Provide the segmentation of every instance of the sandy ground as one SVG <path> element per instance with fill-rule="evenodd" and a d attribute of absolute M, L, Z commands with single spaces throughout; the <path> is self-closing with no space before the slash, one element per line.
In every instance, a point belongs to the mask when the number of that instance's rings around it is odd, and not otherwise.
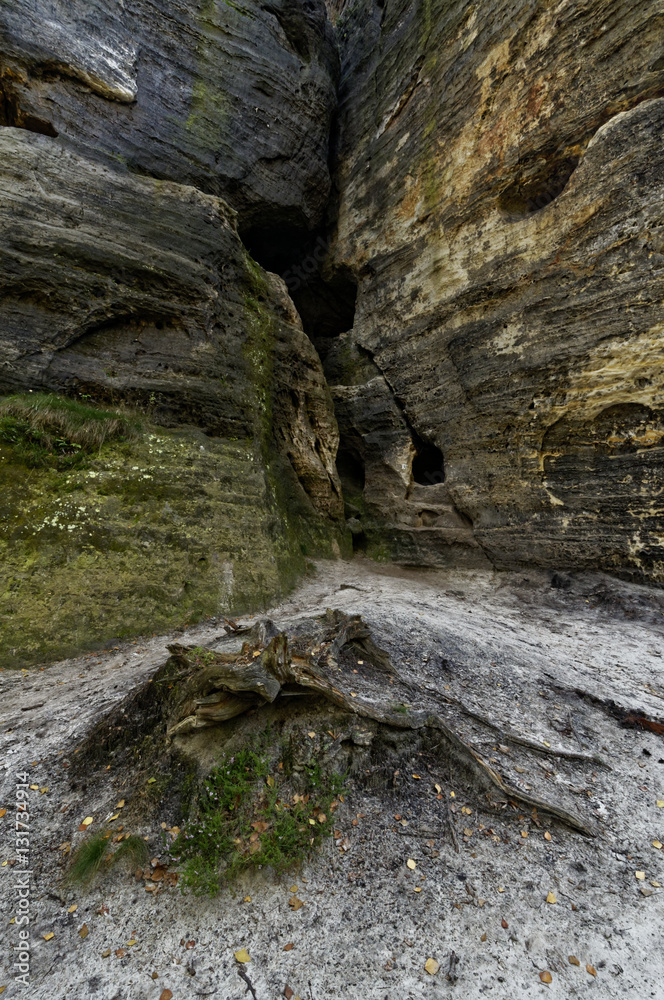
<path fill-rule="evenodd" d="M 664 710 L 664 594 L 595 575 L 551 579 L 551 575 L 405 571 L 359 561 L 323 564 L 287 602 L 267 613 L 281 625 L 329 607 L 361 614 L 414 693 L 441 692 L 468 710 L 459 716 L 459 731 L 517 785 L 573 806 L 596 835 L 586 838 L 545 815 L 495 800 L 453 759 L 447 768 L 411 739 L 412 757 L 392 789 L 356 785 L 337 818 L 351 846 L 342 854 L 331 841 L 304 871 L 277 881 L 264 871 L 213 899 L 196 899 L 173 888 L 151 894 L 122 870 L 87 892 L 64 888 L 62 843 L 79 839 L 78 823 L 101 808 L 113 787 L 70 780 L 69 767 L 81 739 L 102 716 L 164 663 L 168 635 L 29 671 L 0 674 L 0 809 L 0 871 L 4 921 L 0 981 L 7 997 L 156 1000 L 168 989 L 176 1000 L 209 996 L 224 1000 L 272 1000 L 285 995 L 310 1000 L 337 997 L 379 1000 L 438 998 L 623 997 L 664 998 L 664 851 L 652 845 L 664 841 Z M 19 881 L 14 825 L 17 775 L 29 774 L 31 881 L 29 986 L 15 981 L 13 949 L 19 944 Z M 220 634 L 218 622 L 187 630 L 186 643 L 205 644 Z M 242 947 L 252 956 L 242 975 L 233 953 Z M 305 905 L 294 913 L 287 904 L 294 884 Z M 142 830 L 158 854 L 161 830 Z M 502 732 L 477 725 L 476 715 L 492 719 Z M 434 976 L 424 969 L 430 957 L 441 966 Z"/>

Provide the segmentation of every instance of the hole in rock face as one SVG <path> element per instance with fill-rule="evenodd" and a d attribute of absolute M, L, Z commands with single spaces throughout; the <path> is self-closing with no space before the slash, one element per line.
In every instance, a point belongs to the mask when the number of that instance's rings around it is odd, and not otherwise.
<path fill-rule="evenodd" d="M 520 177 L 502 193 L 499 199 L 499 206 L 514 217 L 523 217 L 542 210 L 554 201 L 563 192 L 579 162 L 579 156 L 566 155 L 554 156 L 542 155 L 534 163 L 524 166 Z"/>
<path fill-rule="evenodd" d="M 21 128 L 39 134 L 55 138 L 58 134 L 51 124 L 26 112 L 20 107 L 18 99 L 6 79 L 0 78 L 0 127 L 10 127 Z"/>
<path fill-rule="evenodd" d="M 364 462 L 356 450 L 342 442 L 338 450 L 336 463 L 344 494 L 351 496 L 356 496 L 361 494 L 365 486 L 365 469 Z"/>
<path fill-rule="evenodd" d="M 332 274 L 322 273 L 329 246 L 323 235 L 310 232 L 290 221 L 263 226 L 254 224 L 240 230 L 241 239 L 251 255 L 264 269 L 280 275 L 284 280 L 302 320 L 303 327 L 324 360 L 332 339 L 353 327 L 357 292 L 357 283 L 350 272 L 339 269 Z"/>
<path fill-rule="evenodd" d="M 431 486 L 445 482 L 444 456 L 438 447 L 423 440 L 412 430 L 413 443 L 416 451 L 412 466 L 412 474 L 414 481 L 420 485 Z"/>

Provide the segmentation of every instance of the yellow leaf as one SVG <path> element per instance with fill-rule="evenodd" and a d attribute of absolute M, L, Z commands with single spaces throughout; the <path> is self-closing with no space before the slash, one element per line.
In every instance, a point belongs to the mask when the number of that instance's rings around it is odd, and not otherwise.
<path fill-rule="evenodd" d="M 568 960 L 569 964 L 575 966 L 580 967 L 580 963 L 579 959 L 575 956 L 571 954 L 568 958 Z"/>
<path fill-rule="evenodd" d="M 316 821 L 314 819 L 310 818 L 309 820 L 309 824 L 314 826 L 316 825 Z"/>
<path fill-rule="evenodd" d="M 498 887 L 498 890 L 496 890 L 500 893 L 504 893 L 505 891 L 506 890 L 502 887 Z"/>
<path fill-rule="evenodd" d="M 101 955 L 102 958 L 106 958 L 110 957 L 111 953 L 111 949 L 109 948 L 102 952 Z"/>
<path fill-rule="evenodd" d="M 314 739 L 316 735 L 315 731 L 310 731 L 306 734 L 310 737 L 308 738 Z"/>
<path fill-rule="evenodd" d="M 32 784 L 29 786 L 31 790 L 39 790 L 39 788 L 38 784 Z"/>
<path fill-rule="evenodd" d="M 421 780 L 421 776 L 417 774 L 413 773 L 412 776 L 413 778 L 417 780 Z"/>
<path fill-rule="evenodd" d="M 557 899 L 554 893 L 553 892 L 549 892 L 546 898 L 546 902 L 550 904 L 554 904 L 557 903 Z"/>
<path fill-rule="evenodd" d="M 646 876 L 645 872 L 641 871 L 635 871 L 635 876 L 637 880 L 644 880 Z"/>
<path fill-rule="evenodd" d="M 132 938 L 131 940 L 127 942 L 127 947 L 131 947 L 137 944 L 137 940 Z"/>
<path fill-rule="evenodd" d="M 79 935 L 83 940 L 87 937 L 89 933 L 89 928 L 88 930 L 87 924 L 83 924 L 83 925 L 79 931 Z"/>
<path fill-rule="evenodd" d="M 660 808 L 664 808 L 664 800 L 657 800 L 656 805 Z"/>
<path fill-rule="evenodd" d="M 351 692 L 351 697 L 357 697 L 357 693 Z"/>
<path fill-rule="evenodd" d="M 111 822 L 118 819 L 119 817 L 119 813 L 114 814 L 116 815 L 111 816 L 108 820 L 108 822 Z"/>
<path fill-rule="evenodd" d="M 450 791 L 450 796 L 451 798 L 455 798 L 455 793 L 454 791 Z"/>
<path fill-rule="evenodd" d="M 652 880 L 650 884 L 654 887 L 656 888 L 660 888 L 661 887 L 661 883 L 660 883 L 656 880 Z"/>
<path fill-rule="evenodd" d="M 592 965 L 588 964 L 586 966 L 586 970 L 592 977 L 596 976 L 596 970 Z"/>
<path fill-rule="evenodd" d="M 149 784 L 154 783 L 156 782 L 156 778 L 152 777 L 147 780 L 148 785 Z"/>
<path fill-rule="evenodd" d="M 290 887 L 290 892 L 292 893 L 296 893 L 298 889 L 297 884 L 296 886 L 295 884 Z"/>
<path fill-rule="evenodd" d="M 268 776 L 266 780 L 269 787 L 273 787 L 275 784 L 275 780 L 273 776 Z"/>
<path fill-rule="evenodd" d="M 408 859 L 406 863 L 407 867 L 411 870 L 415 870 L 417 866 L 416 860 L 412 859 Z"/>
<path fill-rule="evenodd" d="M 414 892 L 419 893 L 423 890 L 422 889 L 421 887 L 415 887 L 414 890 Z"/>
<path fill-rule="evenodd" d="M 237 962 L 244 964 L 251 962 L 251 959 L 246 949 L 240 949 L 233 954 Z"/>
<path fill-rule="evenodd" d="M 93 817 L 89 816 L 83 820 L 81 825 L 85 827 L 87 827 L 93 823 Z"/>
<path fill-rule="evenodd" d="M 0 818 L 4 817 L 6 814 L 7 813 L 7 809 L 5 808 L 1 809 L 0 810 Z"/>
<path fill-rule="evenodd" d="M 434 958 L 429 958 L 426 962 L 424 967 L 428 974 L 433 976 L 437 973 L 440 967 L 438 962 Z"/>
<path fill-rule="evenodd" d="M 538 974 L 540 979 L 543 983 L 550 984 L 552 981 L 552 974 L 548 971 L 543 971 Z"/>
<path fill-rule="evenodd" d="M 6 987 L 8 986 L 4 985 L 0 987 L 0 994 L 1 994 L 8 988 Z"/>
<path fill-rule="evenodd" d="M 121 809 L 119 808 L 123 808 L 125 804 L 125 800 L 123 799 L 116 804 L 116 808 Z"/>
<path fill-rule="evenodd" d="M 68 913 L 72 913 L 76 911 L 78 907 L 78 905 L 77 904 L 73 904 L 68 910 Z"/>
<path fill-rule="evenodd" d="M 43 794 L 44 794 L 49 791 L 49 788 L 46 786 L 40 788 L 40 793 Z"/>
<path fill-rule="evenodd" d="M 661 842 L 657 840 L 654 840 L 651 845 L 657 849 L 662 849 L 662 845 L 663 846 Z"/>
<path fill-rule="evenodd" d="M 43 934 L 42 936 L 45 941 L 49 941 L 54 938 L 54 933 L 52 932 L 48 932 L 47 934 Z"/>
<path fill-rule="evenodd" d="M 16 918 L 14 917 L 12 917 L 9 922 L 10 924 L 14 924 Z"/>
<path fill-rule="evenodd" d="M 550 833 L 548 831 L 544 833 L 544 839 L 548 841 L 551 841 L 552 837 Z"/>
<path fill-rule="evenodd" d="M 528 831 L 521 831 L 521 837 L 523 838 L 527 838 L 528 836 Z"/>
<path fill-rule="evenodd" d="M 542 741 L 544 746 L 549 747 L 552 745 L 550 743 L 546 741 Z"/>
<path fill-rule="evenodd" d="M 434 787 L 437 793 L 440 794 L 441 794 L 442 790 L 441 786 L 439 784 L 435 784 Z"/>
<path fill-rule="evenodd" d="M 471 837 L 473 834 L 473 830 L 470 828 L 466 827 L 463 831 L 465 837 Z"/>
<path fill-rule="evenodd" d="M 319 813 L 317 818 L 319 823 L 323 824 L 326 822 L 327 818 L 325 814 L 323 813 Z"/>

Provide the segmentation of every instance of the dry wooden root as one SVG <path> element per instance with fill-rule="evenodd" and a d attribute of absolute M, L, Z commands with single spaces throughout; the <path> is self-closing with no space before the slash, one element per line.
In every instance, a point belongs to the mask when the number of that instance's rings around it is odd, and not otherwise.
<path fill-rule="evenodd" d="M 573 829 L 590 836 L 592 832 L 577 815 L 557 804 L 524 791 L 509 782 L 468 742 L 459 735 L 443 716 L 440 708 L 450 700 L 422 690 L 419 708 L 405 710 L 398 697 L 412 695 L 412 685 L 402 682 L 385 652 L 374 643 L 368 627 L 359 616 L 349 616 L 337 611 L 329 612 L 288 635 L 269 621 L 264 621 L 249 631 L 240 651 L 233 654 L 175 644 L 167 647 L 187 677 L 177 709 L 177 716 L 168 730 L 168 736 L 181 735 L 231 719 L 251 709 L 274 702 L 277 697 L 302 693 L 317 693 L 350 712 L 394 727 L 416 729 L 427 726 L 441 731 L 466 760 L 506 797 L 552 815 Z M 494 729 L 500 727 L 467 709 L 468 714 Z M 540 746 L 518 737 L 514 742 L 539 750 Z M 564 754 L 570 759 L 579 759 L 578 754 Z"/>

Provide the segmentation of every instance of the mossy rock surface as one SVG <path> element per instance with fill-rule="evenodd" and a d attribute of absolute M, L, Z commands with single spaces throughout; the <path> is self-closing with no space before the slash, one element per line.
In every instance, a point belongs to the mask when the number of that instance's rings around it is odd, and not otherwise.
<path fill-rule="evenodd" d="M 135 441 L 108 443 L 77 468 L 27 467 L 12 446 L 0 445 L 0 666 L 11 667 L 57 659 L 132 635 L 160 632 L 213 615 L 260 609 L 289 589 L 304 569 L 306 555 L 333 555 L 336 531 L 316 516 L 308 519 L 293 508 L 289 495 L 291 472 L 278 464 L 268 470 L 252 442 L 212 439 L 194 429 L 147 428 Z"/>

